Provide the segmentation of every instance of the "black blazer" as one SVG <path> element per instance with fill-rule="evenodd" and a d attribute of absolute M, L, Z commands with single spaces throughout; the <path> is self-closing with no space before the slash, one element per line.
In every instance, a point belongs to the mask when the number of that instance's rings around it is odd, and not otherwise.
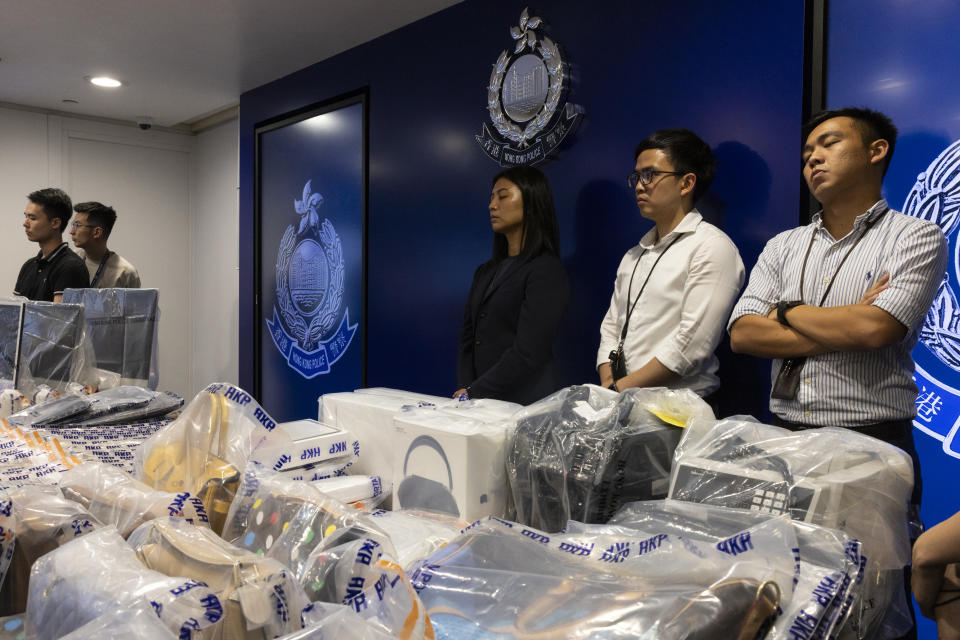
<path fill-rule="evenodd" d="M 545 253 L 524 262 L 514 261 L 497 277 L 499 262 L 490 261 L 480 266 L 475 273 L 466 305 L 458 355 L 458 383 L 461 388 L 470 387 L 470 398 L 494 398 L 528 405 L 558 390 L 553 363 L 553 344 L 570 295 L 568 279 L 560 259 L 554 255 Z"/>

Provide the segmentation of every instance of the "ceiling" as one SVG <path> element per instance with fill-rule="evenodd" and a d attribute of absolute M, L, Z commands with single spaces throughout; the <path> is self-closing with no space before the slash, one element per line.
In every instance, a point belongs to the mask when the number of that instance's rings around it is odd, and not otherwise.
<path fill-rule="evenodd" d="M 197 121 L 237 104 L 241 93 L 320 61 L 459 2 L 455 0 L 201 0 L 27 0 L 0 0 L 0 102 L 131 122 L 148 115 L 156 125 L 169 127 Z M 100 89 L 86 82 L 85 76 L 109 75 L 125 82 L 119 89 Z"/>

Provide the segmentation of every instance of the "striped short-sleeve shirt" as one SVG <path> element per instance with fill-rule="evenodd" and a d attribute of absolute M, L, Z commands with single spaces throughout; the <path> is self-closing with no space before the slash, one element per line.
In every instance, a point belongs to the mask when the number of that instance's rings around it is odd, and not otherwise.
<path fill-rule="evenodd" d="M 767 316 L 779 301 L 802 300 L 805 304 L 818 305 L 836 271 L 837 275 L 822 306 L 839 306 L 859 303 L 863 296 L 885 273 L 890 275 L 889 287 L 872 304 L 886 311 L 908 329 L 905 337 L 893 345 L 872 351 L 836 352 L 806 358 L 797 395 L 793 400 L 771 399 L 770 410 L 784 420 L 811 425 L 853 427 L 914 417 L 917 389 L 913 379 L 914 365 L 911 352 L 917 341 L 919 330 L 944 277 L 947 261 L 947 241 L 941 229 L 935 224 L 891 210 L 883 199 L 855 219 L 853 230 L 841 239 L 834 239 L 823 226 L 820 212 L 814 215 L 811 224 L 780 233 L 768 242 L 750 275 L 747 288 L 735 306 L 728 324 L 728 330 L 740 317 L 751 314 Z M 774 359 L 770 379 L 775 380 L 783 361 Z M 804 290 L 800 292 L 801 272 L 808 245 Z M 839 266 L 850 249 L 851 255 Z"/>

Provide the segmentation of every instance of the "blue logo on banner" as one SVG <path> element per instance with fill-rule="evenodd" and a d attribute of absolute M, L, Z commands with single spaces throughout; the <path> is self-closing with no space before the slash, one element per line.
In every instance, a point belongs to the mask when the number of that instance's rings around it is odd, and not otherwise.
<path fill-rule="evenodd" d="M 338 327 L 334 330 L 342 303 L 344 288 L 344 263 L 340 239 L 330 221 L 325 218 L 321 224 L 318 211 L 323 202 L 323 195 L 313 192 L 309 180 L 304 187 L 302 200 L 295 200 L 295 209 L 301 217 L 298 230 L 290 224 L 281 241 L 276 264 L 276 291 L 277 299 L 272 318 L 265 321 L 275 344 L 291 368 L 307 379 L 330 372 L 331 368 L 349 347 L 358 326 L 349 324 L 349 309 L 345 308 Z"/>
<path fill-rule="evenodd" d="M 960 421 L 960 392 L 954 386 L 960 386 L 960 305 L 956 292 L 960 290 L 960 255 L 958 255 L 957 230 L 960 225 L 960 141 L 956 141 L 940 154 L 918 178 L 904 205 L 904 213 L 938 224 L 947 237 L 954 256 L 953 267 L 948 269 L 920 331 L 920 342 L 913 354 L 917 364 L 914 378 L 918 388 L 916 428 L 943 443 L 943 452 L 953 457 L 960 458 L 960 439 L 956 436 Z"/>

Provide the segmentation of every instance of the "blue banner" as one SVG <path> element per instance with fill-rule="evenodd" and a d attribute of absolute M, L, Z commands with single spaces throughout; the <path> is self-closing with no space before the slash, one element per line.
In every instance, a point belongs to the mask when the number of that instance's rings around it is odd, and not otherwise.
<path fill-rule="evenodd" d="M 316 349 L 309 351 L 302 350 L 295 338 L 287 333 L 277 315 L 276 309 L 274 309 L 272 322 L 269 318 L 265 321 L 275 344 L 291 368 L 307 379 L 329 373 L 333 364 L 337 362 L 350 345 L 358 325 L 349 326 L 349 310 L 346 310 L 340 325 L 336 332 L 329 338 L 321 341 Z"/>

